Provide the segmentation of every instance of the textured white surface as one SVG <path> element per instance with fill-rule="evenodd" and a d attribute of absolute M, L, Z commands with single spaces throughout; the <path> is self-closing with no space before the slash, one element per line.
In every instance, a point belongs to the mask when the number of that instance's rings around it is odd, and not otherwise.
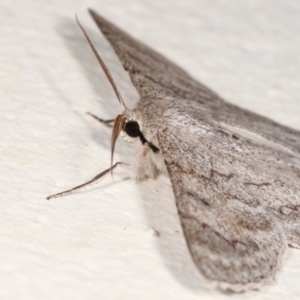
<path fill-rule="evenodd" d="M 124 173 L 117 172 L 113 181 L 109 176 L 99 184 L 77 194 L 48 202 L 46 196 L 83 182 L 109 166 L 110 152 L 110 130 L 99 124 L 84 113 L 90 111 L 104 118 L 115 117 L 121 109 L 107 81 L 103 75 L 74 20 L 74 12 L 78 15 L 110 69 L 127 103 L 132 105 L 139 99 L 128 77 L 111 49 L 86 12 L 86 8 L 90 7 L 117 24 L 122 28 L 175 61 L 195 77 L 230 101 L 269 117 L 281 123 L 300 129 L 300 38 L 300 4 L 298 0 L 196 1 L 141 1 L 135 0 L 53 1 L 2 1 L 0 5 L 0 39 L 1 162 L 0 239 L 0 299 L 7 299 L 282 299 L 298 299 L 300 292 L 300 251 L 291 249 L 276 283 L 260 291 L 243 294 L 227 294 L 208 289 L 191 261 L 182 234 L 169 181 L 165 178 L 140 184 L 127 180 Z M 135 153 L 132 148 L 120 141 L 117 145 L 116 160 L 130 161 Z"/>

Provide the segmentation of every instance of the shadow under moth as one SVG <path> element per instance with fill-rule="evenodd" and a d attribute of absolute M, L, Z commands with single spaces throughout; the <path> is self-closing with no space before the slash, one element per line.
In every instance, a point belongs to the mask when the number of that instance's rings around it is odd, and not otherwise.
<path fill-rule="evenodd" d="M 136 40 L 90 9 L 90 14 L 118 56 L 123 66 L 128 73 L 140 97 L 134 109 L 127 108 L 107 68 L 79 22 L 78 23 L 111 84 L 124 110 L 114 121 L 111 142 L 111 167 L 98 175 L 88 182 L 62 193 L 50 196 L 46 199 L 54 198 L 68 194 L 79 188 L 97 180 L 113 170 L 120 162 L 113 164 L 113 154 L 116 140 L 120 134 L 127 141 L 135 141 L 140 144 L 135 168 L 138 179 L 155 178 L 160 172 L 165 171 L 169 174 L 183 231 L 193 260 L 204 277 L 221 288 L 236 291 L 244 291 L 258 288 L 273 281 L 276 274 L 280 267 L 283 254 L 288 246 L 300 249 L 300 132 L 278 124 L 266 118 L 226 102 L 210 89 L 195 80 L 183 70 L 158 53 Z"/>

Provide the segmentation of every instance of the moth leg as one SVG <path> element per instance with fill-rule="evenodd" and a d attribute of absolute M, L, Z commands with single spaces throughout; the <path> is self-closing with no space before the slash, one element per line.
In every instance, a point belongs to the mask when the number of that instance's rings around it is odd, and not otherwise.
<path fill-rule="evenodd" d="M 114 165 L 98 174 L 94 178 L 87 182 L 77 186 L 73 188 L 56 194 L 48 196 L 46 199 L 48 200 L 68 195 L 73 193 L 73 191 L 74 191 L 92 183 L 102 178 L 107 174 L 117 167 L 119 165 L 124 165 L 128 166 L 128 164 L 122 162 L 118 162 L 114 164 Z"/>
<path fill-rule="evenodd" d="M 114 123 L 115 119 L 111 119 L 105 120 L 100 118 L 93 114 L 89 112 L 86 113 L 101 123 L 104 124 L 109 127 L 112 127 L 112 124 L 110 123 Z"/>

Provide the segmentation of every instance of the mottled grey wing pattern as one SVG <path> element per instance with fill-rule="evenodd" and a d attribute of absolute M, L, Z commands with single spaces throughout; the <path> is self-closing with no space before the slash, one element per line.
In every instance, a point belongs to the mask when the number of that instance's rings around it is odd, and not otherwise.
<path fill-rule="evenodd" d="M 90 9 L 89 11 L 92 17 L 104 35 L 108 40 L 122 63 L 126 71 L 128 71 L 134 85 L 141 97 L 152 96 L 157 96 L 161 97 L 168 96 L 174 96 L 187 99 L 201 99 L 209 102 L 218 103 L 223 101 L 216 94 L 206 87 L 195 80 L 183 70 L 161 55 L 140 42 L 134 39 L 129 35 Z"/>
<path fill-rule="evenodd" d="M 174 106 L 169 118 L 165 113 L 166 119 L 159 124 L 162 128 L 158 135 L 159 147 L 163 154 L 171 180 L 182 225 L 193 259 L 206 278 L 219 282 L 221 286 L 230 288 L 234 290 L 244 290 L 258 287 L 265 282 L 272 281 L 275 273 L 279 267 L 281 258 L 287 243 L 300 248 L 300 191 L 299 187 L 300 171 L 300 159 L 256 144 L 252 141 L 222 130 L 212 123 L 191 118 L 188 109 L 187 113 L 189 117 L 184 119 L 184 126 L 172 121 L 171 116 L 177 113 Z M 198 128 L 191 131 L 191 126 L 197 121 Z"/>
<path fill-rule="evenodd" d="M 215 120 L 236 126 L 237 128 L 241 128 L 262 136 L 268 139 L 286 147 L 290 148 L 294 153 L 300 154 L 300 132 L 291 128 L 279 124 L 265 117 L 256 114 L 226 102 L 222 102 L 224 103 L 218 109 L 212 110 L 212 116 Z"/>
<path fill-rule="evenodd" d="M 150 48 L 135 39 L 90 9 L 91 15 L 102 32 L 108 40 L 119 58 L 124 67 L 128 72 L 135 87 L 141 97 L 152 97 L 156 96 L 161 97 L 172 96 L 182 100 L 187 99 L 197 101 L 207 108 L 214 119 L 218 121 L 223 121 L 248 130 L 254 132 L 258 132 L 265 137 L 289 147 L 294 151 L 300 153 L 300 133 L 294 130 L 276 123 L 270 120 L 225 102 L 215 93 L 195 80 L 187 73 L 164 57 Z"/>

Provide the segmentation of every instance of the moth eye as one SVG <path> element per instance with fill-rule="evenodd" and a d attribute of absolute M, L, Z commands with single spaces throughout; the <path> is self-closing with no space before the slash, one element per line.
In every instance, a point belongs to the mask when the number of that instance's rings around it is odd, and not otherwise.
<path fill-rule="evenodd" d="M 124 130 L 129 136 L 134 138 L 140 136 L 140 131 L 138 123 L 134 121 L 130 122 L 125 123 Z"/>

